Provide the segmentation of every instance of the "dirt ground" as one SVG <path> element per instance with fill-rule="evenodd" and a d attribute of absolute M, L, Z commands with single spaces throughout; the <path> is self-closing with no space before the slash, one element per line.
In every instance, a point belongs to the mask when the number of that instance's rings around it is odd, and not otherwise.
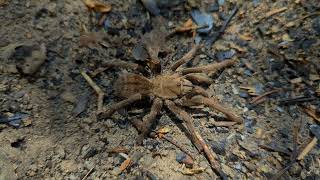
<path fill-rule="evenodd" d="M 129 121 L 133 119 L 141 119 L 150 109 L 151 102 L 143 102 L 117 112 L 110 119 L 98 120 L 96 116 L 97 108 L 97 95 L 80 74 L 81 70 L 93 71 L 105 63 L 114 60 L 120 60 L 144 64 L 143 60 L 138 60 L 133 53 L 135 47 L 141 40 L 144 34 L 159 27 L 155 18 L 139 0 L 109 0 L 99 1 L 112 5 L 112 10 L 106 14 L 103 26 L 98 26 L 101 14 L 89 10 L 81 0 L 56 1 L 52 0 L 0 0 L 0 179 L 8 180 L 15 179 L 171 179 L 218 179 L 204 155 L 197 150 L 181 127 L 182 123 L 165 109 L 157 116 L 158 122 L 155 129 L 166 128 L 170 136 L 193 154 L 195 158 L 191 169 L 177 161 L 182 154 L 181 150 L 164 139 L 147 137 L 141 146 L 136 144 L 139 133 Z M 223 35 L 211 46 L 202 48 L 187 66 L 202 65 L 227 59 L 237 60 L 237 64 L 209 76 L 213 83 L 206 88 L 209 94 L 215 97 L 233 112 L 243 118 L 244 123 L 226 127 L 219 125 L 218 121 L 227 121 L 224 115 L 205 107 L 186 109 L 194 118 L 194 126 L 217 155 L 222 171 L 231 179 L 268 179 L 275 178 L 286 179 L 320 179 L 320 147 L 318 142 L 302 159 L 297 158 L 312 139 L 320 138 L 316 131 L 311 131 L 309 127 L 319 127 L 320 118 L 320 3 L 316 0 L 277 1 L 265 0 L 241 1 L 189 0 L 159 1 L 157 5 L 164 20 L 164 28 L 169 31 L 181 26 L 189 19 L 193 10 L 198 9 L 212 15 L 214 24 L 212 32 L 218 31 L 232 10 L 236 2 L 239 7 L 237 14 L 233 17 Z M 191 49 L 193 42 L 192 32 L 173 34 L 163 45 L 161 39 L 152 39 L 153 43 L 170 50 L 158 54 L 160 58 L 166 60 L 170 64 L 180 58 Z M 101 73 L 92 79 L 105 91 L 104 107 L 120 100 L 113 95 L 113 82 L 123 70 L 119 68 L 112 68 Z M 122 170 L 126 155 L 133 160 L 133 164 Z M 2 122 L 10 117 L 16 117 L 18 121 Z"/>

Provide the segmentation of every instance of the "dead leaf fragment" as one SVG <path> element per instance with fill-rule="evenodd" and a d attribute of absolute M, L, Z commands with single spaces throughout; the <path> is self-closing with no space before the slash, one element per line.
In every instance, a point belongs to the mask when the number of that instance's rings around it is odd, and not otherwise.
<path fill-rule="evenodd" d="M 90 9 L 96 12 L 106 13 L 111 11 L 111 5 L 109 4 L 100 3 L 100 2 L 93 0 L 85 0 L 83 1 L 86 6 Z"/>
<path fill-rule="evenodd" d="M 127 159 L 121 164 L 120 169 L 122 171 L 124 171 L 131 163 L 132 162 L 130 158 Z"/>

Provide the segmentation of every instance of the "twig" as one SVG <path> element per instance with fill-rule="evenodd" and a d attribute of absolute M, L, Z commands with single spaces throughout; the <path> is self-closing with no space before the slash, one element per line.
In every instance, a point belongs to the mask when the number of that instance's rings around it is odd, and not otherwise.
<path fill-rule="evenodd" d="M 275 89 L 270 91 L 269 91 L 261 95 L 254 98 L 249 102 L 252 104 L 258 105 L 256 104 L 260 99 L 264 98 L 264 97 L 269 95 L 280 91 L 280 89 Z"/>
<path fill-rule="evenodd" d="M 172 138 L 172 137 L 168 135 L 165 135 L 161 137 L 177 147 L 183 152 L 189 156 L 194 160 L 195 159 L 193 155 L 178 142 Z"/>
<path fill-rule="evenodd" d="M 236 124 L 237 124 L 237 122 L 233 122 L 232 120 L 232 122 L 228 121 L 216 121 L 211 123 L 213 124 L 213 125 L 217 127 L 230 127 Z"/>
<path fill-rule="evenodd" d="M 320 117 L 317 116 L 315 110 L 309 109 L 311 108 L 304 107 L 303 110 L 304 112 L 315 120 L 319 122 L 320 122 Z"/>
<path fill-rule="evenodd" d="M 237 12 L 239 8 L 238 5 L 235 5 L 235 6 L 231 12 L 230 16 L 224 21 L 223 25 L 218 32 L 213 35 L 207 42 L 207 46 L 209 47 L 213 45 L 212 44 L 216 42 L 224 32 L 226 29 L 228 25 Z"/>
<path fill-rule="evenodd" d="M 89 172 L 81 179 L 83 180 L 87 179 L 87 177 L 91 174 L 94 169 L 94 167 L 90 169 Z"/>
<path fill-rule="evenodd" d="M 304 159 L 304 158 L 313 148 L 317 143 L 317 139 L 318 138 L 314 137 L 301 152 L 297 158 L 297 160 L 301 160 Z"/>
<path fill-rule="evenodd" d="M 289 105 L 301 103 L 312 101 L 317 99 L 314 97 L 309 97 L 301 96 L 299 97 L 289 98 L 280 100 L 280 102 L 279 100 L 280 104 L 285 105 Z"/>
<path fill-rule="evenodd" d="M 98 109 L 98 112 L 99 114 L 102 110 L 103 105 L 104 93 L 101 88 L 97 85 L 96 84 L 87 74 L 85 71 L 81 71 L 81 74 L 88 83 L 95 91 L 98 95 L 97 105 Z"/>
<path fill-rule="evenodd" d="M 272 11 L 267 12 L 263 19 L 267 18 L 279 13 L 286 11 L 288 8 L 286 7 L 281 7 L 283 8 L 276 9 L 270 10 Z"/>
<path fill-rule="evenodd" d="M 290 156 L 290 162 L 275 175 L 272 179 L 275 180 L 280 179 L 280 177 L 292 167 L 297 160 L 296 159 L 298 155 L 298 143 L 299 133 L 301 129 L 302 124 L 302 120 L 300 120 L 298 124 L 296 120 L 295 122 L 293 130 L 293 150 Z"/>

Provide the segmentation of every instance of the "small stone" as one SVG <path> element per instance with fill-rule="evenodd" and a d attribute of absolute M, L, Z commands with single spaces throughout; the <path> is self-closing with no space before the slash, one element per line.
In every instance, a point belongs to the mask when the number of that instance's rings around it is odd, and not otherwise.
<path fill-rule="evenodd" d="M 216 153 L 220 155 L 224 155 L 226 154 L 226 150 L 225 147 L 226 149 L 226 144 L 223 142 L 218 142 L 214 141 L 210 143 L 211 145 L 212 150 Z"/>
<path fill-rule="evenodd" d="M 186 167 L 191 168 L 192 168 L 193 164 L 193 161 L 191 157 L 186 154 L 182 152 L 178 153 L 177 153 L 176 157 L 176 161 L 180 163 L 182 163 L 186 165 Z"/>
<path fill-rule="evenodd" d="M 249 96 L 247 92 L 241 92 L 240 91 L 239 96 L 243 98 L 248 98 Z"/>

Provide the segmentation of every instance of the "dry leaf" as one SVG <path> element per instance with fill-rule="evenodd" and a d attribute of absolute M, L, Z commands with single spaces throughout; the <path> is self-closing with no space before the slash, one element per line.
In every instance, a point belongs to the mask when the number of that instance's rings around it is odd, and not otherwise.
<path fill-rule="evenodd" d="M 131 163 L 132 162 L 130 158 L 127 159 L 121 164 L 120 169 L 122 171 L 124 171 Z"/>
<path fill-rule="evenodd" d="M 106 13 L 110 11 L 111 11 L 111 6 L 112 5 L 108 4 L 101 3 L 95 0 L 85 0 L 83 1 L 84 3 L 88 8 L 97 12 Z"/>

